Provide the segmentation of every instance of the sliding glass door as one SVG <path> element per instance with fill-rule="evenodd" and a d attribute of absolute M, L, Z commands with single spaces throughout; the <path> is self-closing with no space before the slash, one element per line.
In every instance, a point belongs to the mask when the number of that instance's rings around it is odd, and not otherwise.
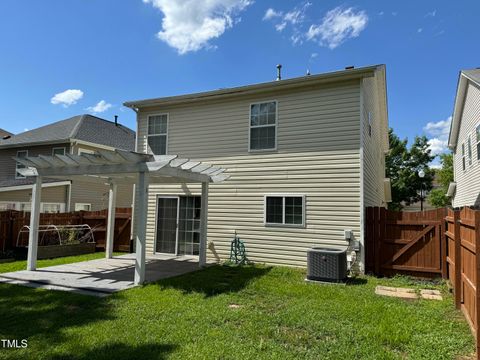
<path fill-rule="evenodd" d="M 159 197 L 157 201 L 157 220 L 156 243 L 156 253 L 168 253 L 180 255 L 199 255 L 200 231 L 201 196 L 181 196 L 179 197 Z"/>

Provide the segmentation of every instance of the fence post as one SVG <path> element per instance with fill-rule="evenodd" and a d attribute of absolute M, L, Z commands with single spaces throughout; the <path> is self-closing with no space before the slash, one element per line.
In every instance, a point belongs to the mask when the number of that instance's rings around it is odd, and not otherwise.
<path fill-rule="evenodd" d="M 479 332 L 480 326 L 480 284 L 480 223 L 480 211 L 474 211 L 474 222 L 475 230 L 474 228 L 475 236 L 475 255 L 476 265 L 475 269 L 476 273 L 476 279 L 475 290 L 476 288 L 475 297 L 475 307 L 476 311 L 475 315 L 476 333 L 476 345 L 477 359 L 480 355 L 480 336 Z"/>
<path fill-rule="evenodd" d="M 455 305 L 457 309 L 460 309 L 461 303 L 461 249 L 460 226 L 461 226 L 460 221 L 460 210 L 454 210 L 453 213 L 454 218 L 453 222 L 454 226 L 454 238 L 455 266 L 454 293 L 455 297 Z"/>
<path fill-rule="evenodd" d="M 447 267 L 447 240 L 446 235 L 445 233 L 447 228 L 446 217 L 448 214 L 447 208 L 442 208 L 444 209 L 439 210 L 441 216 L 438 216 L 438 212 L 437 214 L 437 218 L 440 217 L 440 224 L 441 222 L 440 229 L 441 254 L 441 262 L 442 276 L 443 280 L 448 278 Z"/>

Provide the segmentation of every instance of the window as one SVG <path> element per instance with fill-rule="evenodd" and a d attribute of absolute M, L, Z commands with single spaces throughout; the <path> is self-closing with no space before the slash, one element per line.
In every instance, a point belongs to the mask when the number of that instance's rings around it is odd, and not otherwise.
<path fill-rule="evenodd" d="M 16 164 L 16 173 L 15 177 L 18 179 L 21 179 L 26 178 L 18 172 L 19 169 L 23 169 L 27 167 L 26 166 L 18 162 Z M 20 150 L 22 151 L 17 151 L 17 158 L 24 158 L 28 156 L 28 151 L 26 150 Z"/>
<path fill-rule="evenodd" d="M 465 151 L 465 144 L 462 144 L 461 147 L 462 155 L 461 153 L 462 157 L 462 170 L 464 171 L 466 170 L 466 166 Z"/>
<path fill-rule="evenodd" d="M 268 225 L 277 225 L 300 226 L 298 227 L 304 226 L 305 202 L 305 197 L 302 195 L 267 195 L 265 198 L 265 223 Z"/>
<path fill-rule="evenodd" d="M 478 125 L 476 129 L 476 137 L 477 147 L 476 145 L 477 151 L 477 160 L 480 160 L 480 125 Z"/>
<path fill-rule="evenodd" d="M 52 149 L 52 156 L 59 155 L 65 155 L 66 150 L 65 147 L 57 147 Z"/>
<path fill-rule="evenodd" d="M 265 150 L 275 150 L 277 145 L 276 142 L 277 108 L 277 103 L 274 101 L 270 102 L 252 104 L 250 108 L 250 132 L 249 149 L 250 151 Z"/>
<path fill-rule="evenodd" d="M 41 203 L 41 212 L 44 213 L 59 213 L 64 212 L 65 208 L 65 204 L 61 203 Z"/>
<path fill-rule="evenodd" d="M 75 211 L 90 211 L 91 209 L 91 204 L 85 203 L 76 203 L 75 206 Z"/>
<path fill-rule="evenodd" d="M 468 164 L 469 166 L 472 165 L 472 149 L 471 142 L 471 138 L 469 135 L 467 142 L 467 148 L 468 160 Z"/>
<path fill-rule="evenodd" d="M 163 155 L 167 154 L 168 124 L 168 114 L 163 114 L 161 115 L 148 116 L 148 128 L 147 143 L 148 147 L 153 154 L 158 155 Z"/>

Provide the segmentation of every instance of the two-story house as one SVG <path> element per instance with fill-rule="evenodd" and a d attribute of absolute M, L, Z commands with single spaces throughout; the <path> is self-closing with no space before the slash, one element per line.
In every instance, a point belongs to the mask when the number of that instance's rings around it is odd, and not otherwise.
<path fill-rule="evenodd" d="M 480 69 L 461 71 L 459 77 L 448 145 L 454 154 L 454 180 L 449 189 L 449 195 L 453 196 L 452 204 L 454 207 L 473 206 L 480 207 Z"/>
<path fill-rule="evenodd" d="M 80 115 L 15 135 L 6 136 L 0 139 L 0 210 L 12 209 L 30 211 L 33 179 L 22 176 L 18 171 L 23 165 L 15 161 L 14 157 L 30 157 L 87 153 L 94 153 L 97 149 L 112 150 L 117 149 L 134 150 L 135 144 L 135 132 L 116 121 L 112 122 L 90 115 Z M 62 181 L 45 179 L 43 186 L 41 212 L 59 212 L 85 210 L 100 210 L 108 207 L 108 186 L 78 181 Z M 132 187 L 122 185 L 118 193 L 117 207 L 130 207 L 132 203 Z"/>
<path fill-rule="evenodd" d="M 231 241 L 236 233 L 245 242 L 248 259 L 257 262 L 293 266 L 305 266 L 307 250 L 313 246 L 346 247 L 348 229 L 361 244 L 357 260 L 362 268 L 364 260 L 363 238 L 364 207 L 369 206 L 385 206 L 389 195 L 388 181 L 385 177 L 385 154 L 388 150 L 388 125 L 385 66 L 379 65 L 270 82 L 200 93 L 135 101 L 124 103 L 137 112 L 137 151 L 156 154 L 171 154 L 206 162 L 227 169 L 231 179 L 219 184 L 211 184 L 208 201 L 208 258 L 225 260 L 229 258 Z M 148 253 L 171 253 L 181 255 L 197 255 L 199 251 L 200 186 L 196 184 L 167 185 L 152 184 L 149 188 L 146 245 Z"/>

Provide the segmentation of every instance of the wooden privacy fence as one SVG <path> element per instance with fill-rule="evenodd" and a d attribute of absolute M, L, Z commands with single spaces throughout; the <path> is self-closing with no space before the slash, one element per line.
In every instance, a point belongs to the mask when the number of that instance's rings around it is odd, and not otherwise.
<path fill-rule="evenodd" d="M 366 209 L 365 230 L 366 271 L 381 275 L 391 275 L 397 273 L 429 277 L 438 276 L 444 276 L 446 272 L 445 262 L 446 250 L 444 235 L 444 218 L 446 214 L 446 208 L 420 212 L 402 212 L 392 211 L 379 207 L 370 207 Z"/>
<path fill-rule="evenodd" d="M 449 209 L 445 219 L 446 223 L 447 253 L 446 260 L 448 278 L 454 290 L 455 300 L 455 306 L 462 311 L 476 338 L 477 356 L 480 356 L 480 336 L 478 336 L 478 331 L 480 323 L 480 278 L 480 211 L 468 208 L 464 208 L 460 210 L 455 210 Z"/>
<path fill-rule="evenodd" d="M 84 212 L 84 211 L 65 213 L 42 213 L 40 216 L 40 225 L 75 225 L 88 224 L 93 230 L 97 249 L 103 249 L 105 246 L 108 210 Z M 4 252 L 14 249 L 16 246 L 18 235 L 24 225 L 29 225 L 30 219 L 30 213 L 10 210 L 0 212 L 0 252 Z M 114 242 L 114 251 L 131 251 L 130 239 L 131 227 L 131 208 L 117 208 L 116 212 Z"/>

